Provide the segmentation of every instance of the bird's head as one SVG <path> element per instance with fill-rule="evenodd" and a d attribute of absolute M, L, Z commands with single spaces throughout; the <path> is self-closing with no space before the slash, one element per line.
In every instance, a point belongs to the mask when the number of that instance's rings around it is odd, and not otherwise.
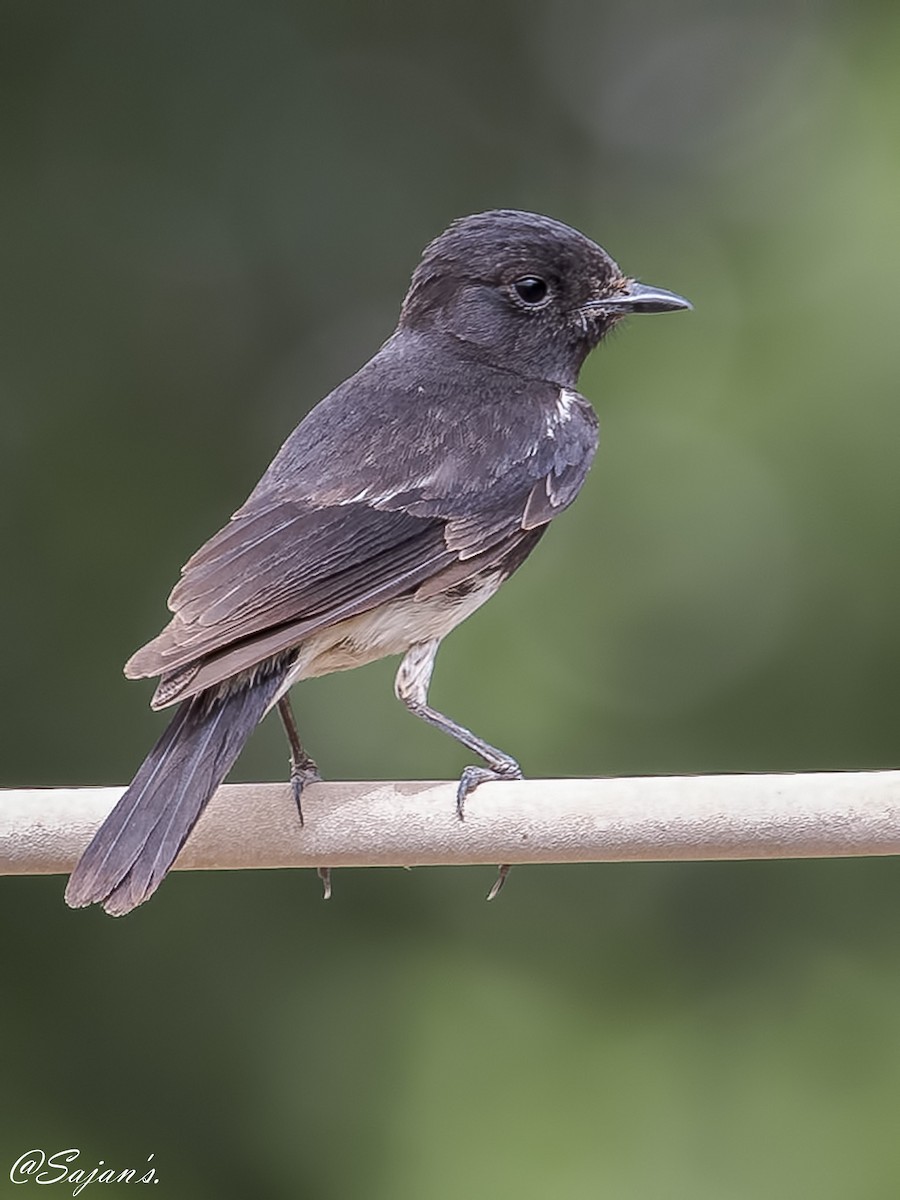
<path fill-rule="evenodd" d="M 401 313 L 399 329 L 432 330 L 452 337 L 485 362 L 533 377 L 573 386 L 584 359 L 614 325 L 629 313 L 672 311 L 691 308 L 689 302 L 669 291 L 644 285 L 626 277 L 610 256 L 598 245 L 571 227 L 541 215 L 498 209 L 459 219 L 427 246 L 413 276 Z"/>

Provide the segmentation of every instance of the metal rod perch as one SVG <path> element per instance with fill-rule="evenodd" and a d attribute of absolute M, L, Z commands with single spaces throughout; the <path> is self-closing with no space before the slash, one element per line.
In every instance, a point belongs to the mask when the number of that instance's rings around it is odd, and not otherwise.
<path fill-rule="evenodd" d="M 220 787 L 176 863 L 176 869 L 235 869 L 303 867 L 450 865 L 547 862 L 701 860 L 883 855 L 900 854 L 900 771 L 873 772 L 592 779 L 541 779 L 483 784 L 468 800 L 464 822 L 455 813 L 455 783 L 401 782 L 330 782 L 311 785 L 304 792 L 305 827 L 300 827 L 289 784 L 233 784 Z M 90 837 L 121 794 L 121 788 L 0 790 L 0 875 L 68 873 Z"/>

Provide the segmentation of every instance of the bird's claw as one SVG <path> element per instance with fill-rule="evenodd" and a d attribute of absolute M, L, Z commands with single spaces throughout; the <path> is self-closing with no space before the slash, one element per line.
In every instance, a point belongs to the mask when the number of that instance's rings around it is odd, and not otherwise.
<path fill-rule="evenodd" d="M 323 888 L 323 900 L 330 900 L 332 893 L 331 868 L 327 867 L 317 867 L 317 874 L 322 882 Z"/>
<path fill-rule="evenodd" d="M 497 759 L 491 767 L 467 766 L 461 775 L 456 794 L 456 811 L 459 819 L 463 820 L 465 801 L 468 795 L 484 782 L 523 779 L 523 773 L 518 763 L 512 758 Z"/>
<path fill-rule="evenodd" d="M 505 882 L 510 870 L 510 864 L 503 864 L 498 867 L 498 875 L 487 896 L 487 901 L 492 901 L 500 892 Z"/>

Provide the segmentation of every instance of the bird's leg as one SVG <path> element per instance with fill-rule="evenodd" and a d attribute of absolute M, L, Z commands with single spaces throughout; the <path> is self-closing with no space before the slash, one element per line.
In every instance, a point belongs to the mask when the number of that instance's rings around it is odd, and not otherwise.
<path fill-rule="evenodd" d="M 290 782 L 301 825 L 303 824 L 303 817 L 301 801 L 302 792 L 305 784 L 322 781 L 317 765 L 305 750 L 300 740 L 289 697 L 286 692 L 279 700 L 277 707 L 283 723 L 290 746 Z"/>
<path fill-rule="evenodd" d="M 290 746 L 291 753 L 290 762 L 291 767 L 290 780 L 301 826 L 304 824 L 301 800 L 303 788 L 309 783 L 321 782 L 321 776 L 316 763 L 306 751 L 301 743 L 288 692 L 278 700 L 278 708 Z M 323 899 L 331 899 L 331 867 L 318 867 L 317 873 L 323 884 Z"/>
<path fill-rule="evenodd" d="M 487 767 L 468 766 L 463 772 L 457 790 L 457 814 L 461 820 L 463 816 L 466 796 L 484 781 L 522 778 L 522 771 L 516 761 L 428 705 L 427 694 L 439 643 L 438 639 L 412 646 L 402 661 L 395 680 L 395 693 L 410 711 L 436 728 L 453 737 L 486 761 Z"/>

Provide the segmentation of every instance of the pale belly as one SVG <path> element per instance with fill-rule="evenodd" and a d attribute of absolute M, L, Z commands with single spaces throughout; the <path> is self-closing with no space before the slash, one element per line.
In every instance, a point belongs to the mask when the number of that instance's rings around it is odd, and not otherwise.
<path fill-rule="evenodd" d="M 498 573 L 487 577 L 467 595 L 457 598 L 440 595 L 418 600 L 412 597 L 399 598 L 361 615 L 349 618 L 311 636 L 300 644 L 297 658 L 273 703 L 295 682 L 361 666 L 391 655 L 404 654 L 414 645 L 443 638 L 491 597 L 501 584 L 502 576 Z"/>

